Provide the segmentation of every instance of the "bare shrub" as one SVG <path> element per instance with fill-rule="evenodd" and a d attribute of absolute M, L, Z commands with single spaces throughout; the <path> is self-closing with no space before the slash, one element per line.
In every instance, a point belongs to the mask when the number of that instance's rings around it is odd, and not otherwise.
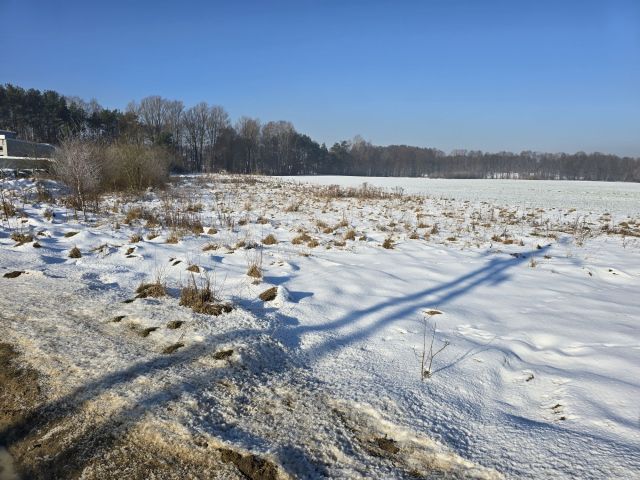
<path fill-rule="evenodd" d="M 53 169 L 56 176 L 64 183 L 72 189 L 75 202 L 82 211 L 86 222 L 87 216 L 87 203 L 90 196 L 98 193 L 101 179 L 101 164 L 100 159 L 101 151 L 97 144 L 91 141 L 75 137 L 71 137 L 64 140 L 56 151 Z"/>
<path fill-rule="evenodd" d="M 384 249 L 393 249 L 394 247 L 394 243 L 392 238 L 390 237 L 386 237 L 382 245 Z"/>
<path fill-rule="evenodd" d="M 263 256 L 261 247 L 254 252 L 250 255 L 247 256 L 247 261 L 248 269 L 246 274 L 250 277 L 255 278 L 258 282 L 263 276 L 262 272 Z"/>
<path fill-rule="evenodd" d="M 423 320 L 423 348 L 421 358 L 421 380 L 432 377 L 432 367 L 433 361 L 435 357 L 450 345 L 448 341 L 445 341 L 439 350 L 434 350 L 434 344 L 436 333 L 436 324 L 434 323 L 432 327 L 431 338 L 428 352 L 426 347 L 427 343 L 427 334 L 429 323 L 429 319 L 434 316 L 442 314 L 442 312 L 438 310 L 428 310 L 423 312 L 424 315 Z"/>

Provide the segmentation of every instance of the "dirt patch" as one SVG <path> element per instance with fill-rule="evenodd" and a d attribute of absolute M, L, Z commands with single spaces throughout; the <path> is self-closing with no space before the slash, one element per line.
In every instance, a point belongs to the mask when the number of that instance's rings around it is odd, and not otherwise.
<path fill-rule="evenodd" d="M 141 424 L 123 425 L 121 419 L 114 420 L 85 415 L 80 407 L 77 411 L 70 405 L 59 405 L 44 396 L 41 385 L 46 386 L 46 378 L 20 363 L 20 355 L 10 344 L 0 343 L 0 452 L 0 479 L 74 479 L 109 480 L 158 478 L 170 480 L 203 478 L 237 480 L 245 478 L 270 480 L 283 478 L 275 464 L 249 453 L 239 453 L 232 450 L 209 447 L 206 442 L 187 441 L 182 436 L 180 442 L 173 441 L 158 432 L 149 432 L 150 426 Z"/>
<path fill-rule="evenodd" d="M 243 454 L 231 449 L 221 448 L 219 450 L 223 462 L 230 463 L 234 465 L 248 478 L 252 480 L 278 480 L 282 478 L 276 465 L 269 461 L 256 455 L 249 453 Z"/>
<path fill-rule="evenodd" d="M 180 328 L 183 324 L 185 322 L 177 320 L 174 320 L 167 323 L 166 328 L 171 329 L 176 329 Z"/>
<path fill-rule="evenodd" d="M 24 271 L 14 271 L 6 273 L 2 276 L 5 278 L 16 278 L 22 274 L 26 272 Z"/>
<path fill-rule="evenodd" d="M 41 392 L 37 371 L 19 366 L 15 360 L 20 356 L 10 344 L 0 343 L 0 380 L 1 387 L 0 392 L 0 431 L 5 432 L 14 424 L 19 422 L 32 408 L 40 402 Z M 9 434 L 6 438 L 0 438 L 0 445 L 6 445 L 12 439 Z"/>
<path fill-rule="evenodd" d="M 398 453 L 401 449 L 397 446 L 397 442 L 394 440 L 385 436 L 386 437 L 377 437 L 373 439 L 373 443 L 381 450 L 385 452 L 390 454 L 394 454 Z"/>
<path fill-rule="evenodd" d="M 171 345 L 164 348 L 162 351 L 163 354 L 171 354 L 183 347 L 184 347 L 184 343 L 178 342 L 176 343 Z"/>
<path fill-rule="evenodd" d="M 219 360 L 227 359 L 227 358 L 231 357 L 234 351 L 232 349 L 228 350 L 224 350 L 216 352 L 213 356 L 214 359 Z"/>

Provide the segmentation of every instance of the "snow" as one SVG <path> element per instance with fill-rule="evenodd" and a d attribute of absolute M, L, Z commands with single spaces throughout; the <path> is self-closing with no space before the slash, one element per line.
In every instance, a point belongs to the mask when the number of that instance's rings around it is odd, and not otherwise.
<path fill-rule="evenodd" d="M 282 179 L 294 182 L 357 187 L 366 182 L 370 185 L 388 188 L 401 187 L 406 194 L 420 194 L 438 197 L 454 197 L 459 200 L 478 201 L 486 201 L 501 205 L 516 205 L 524 207 L 538 207 L 568 209 L 577 207 L 584 212 L 589 211 L 617 213 L 636 215 L 640 214 L 640 184 L 628 182 L 562 181 L 532 180 L 508 180 L 498 179 L 489 181 L 477 179 L 436 179 L 409 177 L 304 176 L 283 176 Z"/>
<path fill-rule="evenodd" d="M 271 458 L 295 478 L 402 478 L 431 469 L 459 478 L 640 478 L 640 238 L 614 233 L 621 221 L 640 234 L 640 185 L 598 183 L 312 177 L 290 179 L 188 176 L 178 178 L 168 192 L 149 192 L 141 199 L 112 196 L 88 223 L 77 221 L 65 206 L 36 201 L 36 183 L 27 179 L 3 179 L 2 190 L 26 216 L 4 218 L 0 232 L 0 302 L 2 338 L 19 348 L 30 365 L 51 378 L 48 395 L 58 406 L 83 399 L 100 416 L 141 423 L 148 438 L 207 438 L 210 444 L 233 445 Z M 216 227 L 217 233 L 187 234 L 176 244 L 166 243 L 168 228 L 150 241 L 143 221 L 123 222 L 127 210 L 138 205 L 161 213 L 171 196 L 177 208 L 200 203 L 203 228 Z M 224 300 L 235 304 L 234 311 L 215 317 L 196 313 L 178 304 L 179 290 L 190 278 L 190 263 L 208 272 Z M 402 186 L 407 195 L 382 198 L 329 198 L 301 181 L 348 185 Z M 431 308 L 443 313 L 426 319 L 436 330 L 434 345 L 449 345 L 434 359 L 432 377 L 422 380 L 420 370 L 425 314 Z M 133 300 L 136 287 L 159 276 L 166 281 L 170 296 Z M 401 455 L 373 455 L 375 438 L 393 438 Z M 42 248 L 19 245 L 8 237 L 16 230 L 31 231 Z M 245 274 L 249 263 L 261 260 L 264 276 L 259 284 Z M 316 248 L 291 242 L 303 230 L 320 243 Z M 279 287 L 275 301 L 262 303 L 257 296 L 271 286 Z M 260 240 L 272 232 L 279 242 L 260 247 Z M 82 250 L 82 259 L 66 257 L 73 245 Z M 178 342 L 185 345 L 169 356 L 160 352 Z M 58 197 L 64 190 L 51 181 L 45 185 Z M 18 270 L 26 272 L 16 278 L 2 278 L 3 273 Z M 356 240 L 342 240 L 349 228 L 356 231 Z M 234 350 L 228 358 L 216 359 L 215 352 Z M 130 244 L 133 233 L 142 233 L 145 240 Z M 168 321 L 183 321 L 181 328 L 167 329 Z M 387 237 L 393 238 L 394 249 L 381 248 Z M 50 221 L 43 216 L 48 207 L 56 214 Z M 241 240 L 258 248 L 237 247 Z M 157 327 L 143 338 L 141 330 Z"/>

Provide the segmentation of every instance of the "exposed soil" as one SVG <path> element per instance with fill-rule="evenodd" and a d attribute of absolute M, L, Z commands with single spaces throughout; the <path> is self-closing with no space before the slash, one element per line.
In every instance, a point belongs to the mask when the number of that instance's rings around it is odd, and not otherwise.
<path fill-rule="evenodd" d="M 130 426 L 98 418 L 91 419 L 81 413 L 82 409 L 68 409 L 67 413 L 58 411 L 62 406 L 52 407 L 45 395 L 46 379 L 20 361 L 20 355 L 10 344 L 0 343 L 0 409 L 0 478 L 21 479 L 74 479 L 78 478 L 108 480 L 161 478 L 166 479 L 262 479 L 266 480 L 287 478 L 274 463 L 250 453 L 220 447 L 208 446 L 206 442 L 178 444 L 157 434 L 149 435 L 139 424 Z"/>

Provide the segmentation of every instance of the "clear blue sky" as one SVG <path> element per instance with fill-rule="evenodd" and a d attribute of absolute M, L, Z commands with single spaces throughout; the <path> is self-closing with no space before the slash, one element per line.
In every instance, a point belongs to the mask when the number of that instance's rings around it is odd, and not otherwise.
<path fill-rule="evenodd" d="M 450 149 L 576 151 L 603 151 L 640 157 L 640 0 L 555 0 L 313 1 L 122 1 L 62 1 L 0 0 L 1 81 L 95 99 L 106 107 L 123 109 L 129 101 L 153 94 L 184 101 L 188 106 L 202 100 L 224 106 L 234 119 L 244 114 L 265 120 L 291 120 L 298 130 L 328 144 L 359 134 L 376 144 L 401 143 Z"/>

